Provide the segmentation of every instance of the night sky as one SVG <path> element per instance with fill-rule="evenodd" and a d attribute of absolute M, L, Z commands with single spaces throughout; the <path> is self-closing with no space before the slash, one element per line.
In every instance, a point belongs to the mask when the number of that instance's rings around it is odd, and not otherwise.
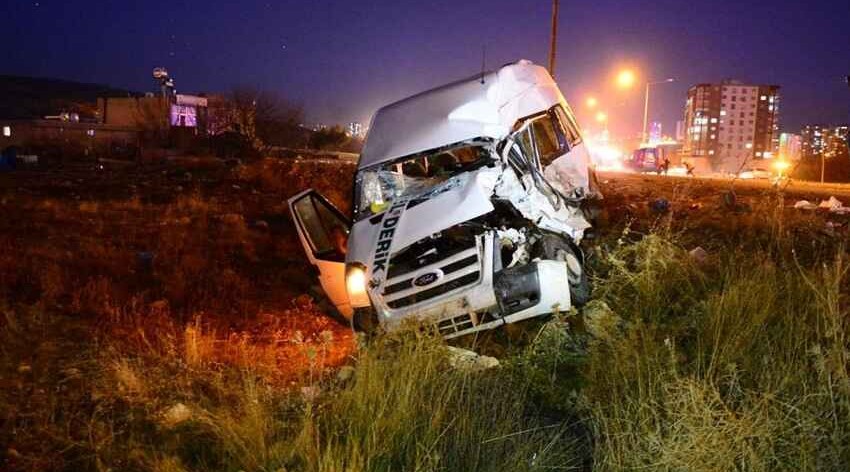
<path fill-rule="evenodd" d="M 0 74 L 40 76 L 100 83 L 141 91 L 154 89 L 151 71 L 156 65 L 168 67 L 180 92 L 223 92 L 235 85 L 254 85 L 277 92 L 304 107 L 310 122 L 341 123 L 356 120 L 366 123 L 377 107 L 411 94 L 480 71 L 482 45 L 486 46 L 488 69 L 523 57 L 546 65 L 551 0 L 303 1 L 160 1 L 0 0 Z M 587 129 L 596 126 L 583 106 L 583 97 L 593 93 L 611 116 L 612 131 L 634 133 L 641 127 L 643 87 L 624 93 L 613 88 L 613 75 L 620 66 L 631 66 L 645 79 L 676 78 L 676 83 L 655 87 L 651 115 L 670 132 L 681 115 L 688 85 L 728 78 L 782 85 L 781 128 L 792 132 L 805 122 L 833 123 L 850 121 L 850 92 L 842 77 L 850 73 L 850 6 L 847 1 L 658 0 L 654 1 L 562 1 L 557 79 Z"/>

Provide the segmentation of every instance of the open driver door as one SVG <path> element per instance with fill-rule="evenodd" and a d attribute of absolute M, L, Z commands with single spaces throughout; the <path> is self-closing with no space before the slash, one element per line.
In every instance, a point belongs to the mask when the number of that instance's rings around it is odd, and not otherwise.
<path fill-rule="evenodd" d="M 353 312 L 346 289 L 345 270 L 345 260 L 347 240 L 350 229 L 350 222 L 339 210 L 318 193 L 311 189 L 300 193 L 289 199 L 288 203 L 300 241 L 311 264 L 316 267 L 319 273 L 319 280 L 323 290 L 329 299 L 343 316 L 350 319 Z"/>

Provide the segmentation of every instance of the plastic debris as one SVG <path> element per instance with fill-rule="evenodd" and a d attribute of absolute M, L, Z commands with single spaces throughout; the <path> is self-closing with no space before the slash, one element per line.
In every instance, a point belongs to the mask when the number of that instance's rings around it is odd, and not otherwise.
<path fill-rule="evenodd" d="M 178 403 L 163 411 L 160 416 L 161 416 L 160 421 L 163 426 L 170 429 L 175 427 L 191 419 L 193 415 L 191 410 L 184 403 Z"/>
<path fill-rule="evenodd" d="M 850 207 L 845 207 L 842 202 L 837 199 L 832 195 L 828 200 L 821 201 L 821 203 L 817 206 L 822 209 L 825 209 L 832 213 L 843 214 L 841 215 L 850 213 Z"/>
<path fill-rule="evenodd" d="M 794 205 L 794 209 L 809 210 L 825 210 L 830 212 L 830 213 L 842 215 L 850 214 L 850 207 L 844 206 L 842 202 L 833 196 L 832 196 L 827 200 L 823 200 L 818 204 L 804 200 L 797 201 Z"/>
<path fill-rule="evenodd" d="M 659 213 L 659 214 L 668 212 L 671 208 L 671 204 L 668 200 L 663 198 L 660 198 L 650 202 L 650 209 L 655 213 Z"/>
<path fill-rule="evenodd" d="M 468 372 L 475 372 L 494 368 L 500 365 L 499 360 L 493 357 L 480 355 L 472 351 L 451 346 L 446 346 L 449 356 L 449 363 L 456 369 Z"/>
<path fill-rule="evenodd" d="M 817 205 L 806 200 L 799 200 L 794 204 L 794 208 L 796 209 L 807 210 L 814 210 L 818 208 L 818 205 Z"/>
<path fill-rule="evenodd" d="M 690 257 L 699 264 L 703 264 L 707 259 L 709 255 L 707 251 L 700 246 L 699 246 L 689 251 Z"/>

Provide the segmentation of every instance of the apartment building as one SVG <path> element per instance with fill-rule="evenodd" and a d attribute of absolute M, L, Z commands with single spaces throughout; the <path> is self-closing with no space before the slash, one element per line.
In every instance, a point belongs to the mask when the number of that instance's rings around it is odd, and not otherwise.
<path fill-rule="evenodd" d="M 778 126 L 780 97 L 778 85 L 749 85 L 733 80 L 727 80 L 717 84 L 699 84 L 689 88 L 685 111 L 685 156 L 706 161 L 711 169 L 716 172 L 735 173 L 746 168 L 765 166 L 759 160 L 772 158 L 778 150 L 779 140 Z"/>

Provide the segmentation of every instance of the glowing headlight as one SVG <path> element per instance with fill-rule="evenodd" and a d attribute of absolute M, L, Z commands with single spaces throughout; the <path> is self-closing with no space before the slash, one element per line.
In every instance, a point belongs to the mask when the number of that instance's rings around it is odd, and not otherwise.
<path fill-rule="evenodd" d="M 357 308 L 371 305 L 370 304 L 367 291 L 367 284 L 366 269 L 360 264 L 352 264 L 347 266 L 346 275 L 346 286 L 351 306 Z"/>

